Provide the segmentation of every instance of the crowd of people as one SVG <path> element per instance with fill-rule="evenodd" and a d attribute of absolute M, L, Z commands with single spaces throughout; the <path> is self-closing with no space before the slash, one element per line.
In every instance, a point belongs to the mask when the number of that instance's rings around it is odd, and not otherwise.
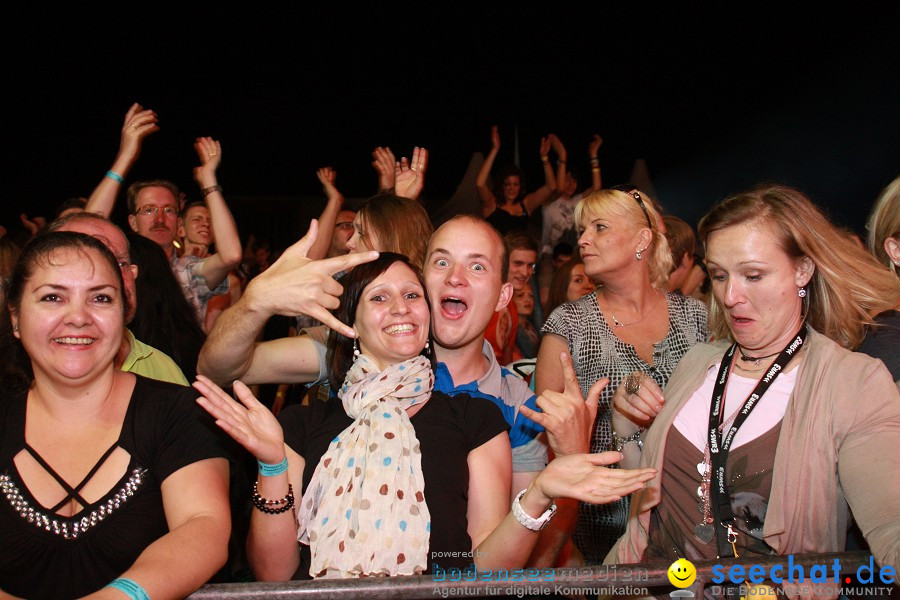
<path fill-rule="evenodd" d="M 372 196 L 357 207 L 346 204 L 333 168 L 319 168 L 325 207 L 296 243 L 282 250 L 240 233 L 217 179 L 223 145 L 209 136 L 195 140 L 197 194 L 184 194 L 168 179 L 124 182 L 159 123 L 156 113 L 136 103 L 126 112 L 117 157 L 90 196 L 64 201 L 51 220 L 22 215 L 27 237 L 0 236 L 2 295 L 0 390 L 0 597 L 178 598 L 208 582 L 409 575 L 452 569 L 510 569 L 844 551 L 852 525 L 880 565 L 900 566 L 900 455 L 888 450 L 900 444 L 900 177 L 886 187 L 871 209 L 865 246 L 795 188 L 770 183 L 737 193 L 713 205 L 695 228 L 631 182 L 603 187 L 596 134 L 587 146 L 590 185 L 582 190 L 563 141 L 551 133 L 539 141 L 544 185 L 526 194 L 523 173 L 513 164 L 494 169 L 502 138 L 496 127 L 475 185 L 482 209 L 434 224 L 421 200 L 430 155 L 417 146 L 407 160 L 380 146 L 365 160 L 377 175 Z M 127 204 L 127 224 L 109 221 L 120 195 Z"/>

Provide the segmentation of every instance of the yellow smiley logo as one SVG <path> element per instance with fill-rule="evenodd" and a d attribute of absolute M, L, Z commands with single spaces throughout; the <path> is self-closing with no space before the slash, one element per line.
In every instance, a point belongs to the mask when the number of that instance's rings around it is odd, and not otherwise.
<path fill-rule="evenodd" d="M 696 578 L 696 570 L 693 564 L 689 561 L 682 558 L 672 563 L 667 572 L 670 583 L 677 588 L 685 588 L 691 586 L 694 582 Z"/>

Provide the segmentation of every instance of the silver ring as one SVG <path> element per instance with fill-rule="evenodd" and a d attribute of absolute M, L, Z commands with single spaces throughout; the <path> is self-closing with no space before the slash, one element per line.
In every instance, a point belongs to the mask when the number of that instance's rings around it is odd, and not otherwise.
<path fill-rule="evenodd" d="M 130 125 L 135 129 L 137 129 L 137 125 L 133 123 Z"/>
<path fill-rule="evenodd" d="M 641 379 L 641 372 L 633 372 L 626 378 L 625 385 L 625 389 L 626 393 L 633 395 L 637 394 L 641 388 L 640 377 Z"/>
<path fill-rule="evenodd" d="M 208 154 L 210 157 L 218 155 L 217 154 L 216 152 L 212 152 Z"/>

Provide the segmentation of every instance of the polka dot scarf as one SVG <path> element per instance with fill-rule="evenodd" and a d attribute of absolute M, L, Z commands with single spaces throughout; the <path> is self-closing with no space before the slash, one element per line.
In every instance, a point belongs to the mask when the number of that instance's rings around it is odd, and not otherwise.
<path fill-rule="evenodd" d="M 298 513 L 298 540 L 311 546 L 310 576 L 327 578 L 421 574 L 426 568 L 431 516 L 425 502 L 420 446 L 405 409 L 430 399 L 434 378 L 429 360 L 421 355 L 378 372 L 376 365 L 364 355 L 360 355 L 349 370 L 338 396 L 342 399 L 345 412 L 356 421 L 334 439 L 317 466 Z"/>

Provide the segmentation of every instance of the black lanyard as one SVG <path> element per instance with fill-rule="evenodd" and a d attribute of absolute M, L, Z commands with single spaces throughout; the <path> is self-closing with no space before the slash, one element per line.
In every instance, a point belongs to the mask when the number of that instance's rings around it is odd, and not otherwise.
<path fill-rule="evenodd" d="M 732 524 L 735 518 L 730 501 L 725 473 L 727 458 L 736 433 L 780 373 L 803 346 L 807 335 L 807 329 L 804 324 L 788 345 L 783 349 L 752 391 L 728 431 L 719 432 L 724 416 L 724 400 L 727 382 L 738 346 L 735 342 L 724 355 L 713 391 L 709 419 L 709 426 L 707 443 L 709 444 L 711 476 L 710 481 L 710 502 L 713 512 L 719 557 L 726 556 L 734 538 Z"/>

